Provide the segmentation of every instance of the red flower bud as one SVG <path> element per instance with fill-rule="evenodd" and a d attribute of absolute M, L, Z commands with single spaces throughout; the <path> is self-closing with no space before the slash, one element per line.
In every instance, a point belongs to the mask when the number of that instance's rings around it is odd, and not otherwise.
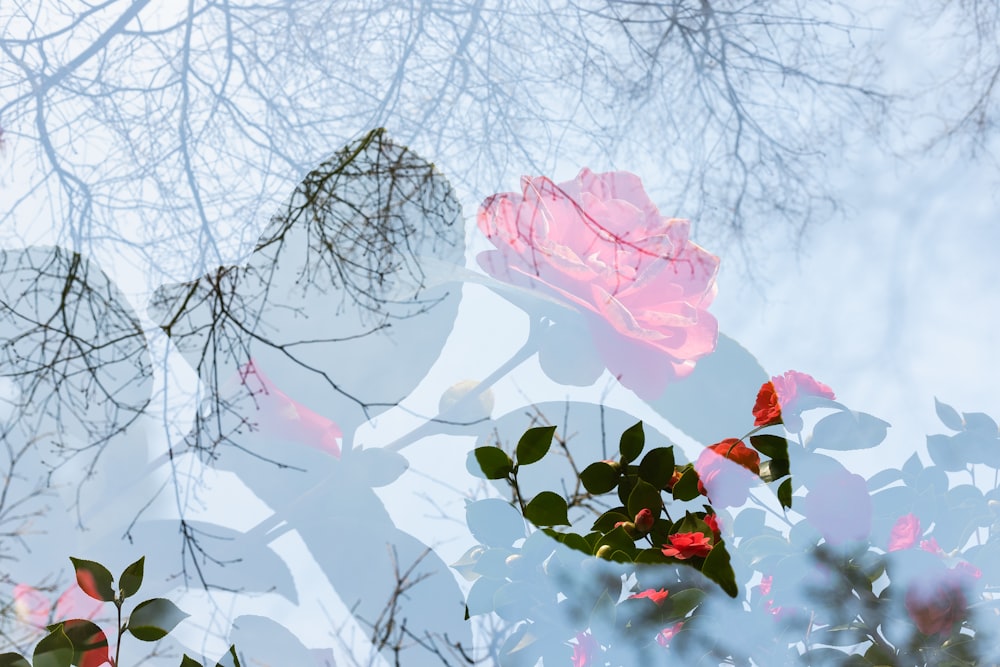
<path fill-rule="evenodd" d="M 636 515 L 634 522 L 636 528 L 643 534 L 647 533 L 652 529 L 655 520 L 652 512 L 647 508 L 642 508 Z"/>

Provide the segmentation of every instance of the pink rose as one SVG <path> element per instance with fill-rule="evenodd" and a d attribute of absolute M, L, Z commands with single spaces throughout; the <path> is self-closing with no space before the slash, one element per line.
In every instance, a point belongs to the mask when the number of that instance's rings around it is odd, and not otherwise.
<path fill-rule="evenodd" d="M 648 589 L 643 591 L 629 596 L 629 599 L 634 599 L 647 598 L 651 600 L 659 606 L 662 605 L 668 596 L 668 590 L 662 588 L 658 590 Z"/>
<path fill-rule="evenodd" d="M 337 424 L 291 398 L 275 386 L 273 382 L 259 369 L 253 358 L 248 363 L 240 367 L 237 374 L 237 383 L 252 395 L 257 414 L 244 417 L 248 423 L 269 438 L 292 440 L 339 458 L 341 454 L 339 442 L 343 435 Z"/>
<path fill-rule="evenodd" d="M 717 320 L 706 311 L 715 296 L 719 259 L 689 240 L 689 221 L 663 217 L 644 191 L 639 177 L 627 172 L 594 173 L 584 168 L 575 180 L 555 185 L 548 177 L 522 178 L 522 193 L 498 193 L 485 200 L 478 213 L 478 227 L 498 249 L 480 254 L 479 263 L 492 277 L 524 287 L 541 289 L 585 314 L 603 362 L 621 383 L 647 401 L 658 397 L 670 381 L 690 374 L 697 360 L 715 350 L 718 332 Z"/>
<path fill-rule="evenodd" d="M 676 533 L 669 536 L 670 545 L 663 545 L 662 552 L 665 556 L 683 560 L 693 557 L 705 557 L 711 552 L 712 546 L 710 539 L 700 532 L 695 532 L 691 533 Z"/>
<path fill-rule="evenodd" d="M 807 397 L 835 399 L 835 394 L 828 386 L 801 372 L 790 370 L 779 376 L 772 377 L 771 381 L 763 384 L 759 391 L 753 411 L 755 418 L 755 426 L 773 425 L 783 423 L 788 431 L 796 433 L 802 430 L 803 425 L 800 415 L 802 410 L 801 399 Z"/>
<path fill-rule="evenodd" d="M 907 549 L 913 546 L 916 542 L 921 532 L 920 519 L 911 513 L 899 518 L 892 528 L 888 544 L 887 551 L 894 551 Z"/>
<path fill-rule="evenodd" d="M 828 544 L 837 545 L 850 541 L 866 539 L 870 535 L 872 516 L 872 502 L 865 479 L 860 475 L 849 473 L 845 468 L 838 468 L 818 478 L 803 500 L 802 511 L 807 521 L 821 533 Z"/>

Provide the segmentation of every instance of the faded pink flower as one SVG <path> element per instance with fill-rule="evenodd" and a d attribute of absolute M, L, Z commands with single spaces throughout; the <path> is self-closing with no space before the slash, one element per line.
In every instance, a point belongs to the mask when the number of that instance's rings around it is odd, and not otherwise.
<path fill-rule="evenodd" d="M 963 620 L 967 613 L 968 604 L 960 581 L 953 570 L 935 573 L 929 573 L 924 577 L 913 582 L 905 594 L 904 605 L 910 617 L 923 635 L 946 635 L 951 632 L 955 624 Z"/>
<path fill-rule="evenodd" d="M 916 542 L 921 532 L 920 519 L 911 513 L 899 518 L 893 527 L 890 536 L 887 549 L 889 552 L 907 549 L 913 546 Z"/>
<path fill-rule="evenodd" d="M 920 543 L 920 548 L 924 551 L 938 555 L 943 555 L 944 551 L 939 545 L 934 537 L 931 537 L 927 540 L 922 540 Z"/>
<path fill-rule="evenodd" d="M 573 667 L 586 667 L 591 664 L 593 656 L 600 650 L 600 646 L 589 632 L 582 632 L 577 634 L 572 657 L 572 663 Z"/>
<path fill-rule="evenodd" d="M 658 633 L 656 639 L 657 643 L 666 648 L 668 647 L 672 638 L 680 632 L 683 626 L 683 622 L 679 622 L 671 626 L 665 628 Z"/>
<path fill-rule="evenodd" d="M 253 358 L 238 369 L 238 383 L 251 393 L 257 412 L 246 420 L 269 438 L 292 440 L 339 458 L 341 454 L 339 442 L 343 435 L 337 424 L 291 398 L 275 386 L 273 382 L 259 369 Z"/>
<path fill-rule="evenodd" d="M 575 180 L 557 185 L 546 177 L 522 178 L 522 193 L 500 193 L 487 198 L 478 211 L 478 227 L 498 249 L 479 254 L 479 264 L 493 277 L 522 287 L 539 289 L 585 313 L 603 363 L 620 382 L 646 400 L 656 399 L 671 381 L 689 375 L 698 359 L 715 350 L 719 325 L 707 310 L 715 295 L 719 259 L 689 240 L 689 221 L 663 217 L 644 191 L 639 177 L 627 172 L 599 173 L 583 168 Z"/>
<path fill-rule="evenodd" d="M 49 596 L 38 590 L 25 584 L 17 584 L 13 591 L 14 610 L 17 618 L 22 622 L 37 628 L 45 628 L 50 622 L 74 618 L 93 620 L 103 608 L 104 603 L 93 599 L 75 584 L 67 588 L 58 598 L 53 609 Z"/>

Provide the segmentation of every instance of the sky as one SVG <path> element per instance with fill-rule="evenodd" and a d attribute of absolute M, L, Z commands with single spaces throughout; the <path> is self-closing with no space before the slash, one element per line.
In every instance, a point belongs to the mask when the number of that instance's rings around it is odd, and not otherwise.
<path fill-rule="evenodd" d="M 791 240 L 786 226 L 759 220 L 749 253 L 730 243 L 718 251 L 693 219 L 694 239 L 722 258 L 717 297 L 711 308 L 723 332 L 751 352 L 770 375 L 793 369 L 809 373 L 833 388 L 842 403 L 890 421 L 890 437 L 877 450 L 843 454 L 843 464 L 866 475 L 901 463 L 914 452 L 923 452 L 924 435 L 944 431 L 934 414 L 934 397 L 962 411 L 998 414 L 1000 354 L 993 333 L 1000 322 L 998 197 L 1000 172 L 990 156 L 1000 152 L 996 137 L 988 135 L 975 160 L 960 141 L 925 146 L 941 129 L 924 97 L 904 100 L 915 121 L 889 125 L 875 141 L 855 129 L 844 135 L 845 149 L 825 168 L 843 209 L 830 219 L 819 213 L 800 238 Z M 483 379 L 519 347 L 527 332 L 524 313 L 480 284 L 466 284 L 457 320 L 439 359 L 402 405 L 359 428 L 356 441 L 370 447 L 388 444 L 435 413 L 441 393 L 458 381 Z M 440 518 L 439 510 L 460 519 L 463 499 L 478 484 L 464 469 L 470 438 L 444 437 L 420 441 L 404 450 L 411 467 L 398 482 L 377 491 L 395 523 L 436 549 L 447 564 L 469 548 L 468 536 L 461 523 Z M 263 614 L 287 623 L 307 645 L 326 646 L 330 640 L 327 624 L 309 622 L 323 614 L 341 618 L 346 611 L 297 536 L 289 532 L 270 546 L 288 562 L 302 594 L 298 608 L 275 595 L 238 599 L 229 611 Z M 605 374 L 592 388 L 566 388 L 549 381 L 531 358 L 492 388 L 497 417 L 534 401 L 574 399 L 601 402 L 642 419 L 677 441 L 691 459 L 701 448 Z M 946 77 L 962 54 L 921 48 L 954 28 L 946 22 L 927 26 L 909 20 L 899 7 L 865 17 L 881 27 L 884 86 L 895 90 Z M 661 210 L 675 212 L 659 164 L 671 156 L 632 154 L 613 158 L 582 143 L 551 151 L 531 165 L 510 158 L 492 172 L 491 186 L 517 191 L 520 177 L 542 162 L 556 182 L 573 178 L 581 167 L 630 170 L 642 177 Z M 476 208 L 486 195 L 460 150 L 418 136 L 411 146 L 453 181 L 466 231 L 466 269 L 479 271 L 475 256 L 490 247 L 475 227 Z M 206 482 L 195 517 L 243 528 L 269 515 L 267 507 L 228 472 L 200 471 Z M 102 245 L 101 261 L 152 330 L 145 307 L 154 274 L 128 246 Z M 148 432 L 151 459 L 187 431 L 192 405 L 162 407 L 172 418 L 168 435 L 153 409 Z M 165 359 L 163 339 L 151 338 L 158 378 L 191 389 L 195 376 L 174 351 Z M 50 243 L 62 230 L 21 213 L 8 237 L 8 247 L 15 246 L 28 226 L 31 238 Z M 6 169 L 0 201 L 13 203 L 31 180 L 31 174 Z M 206 641 L 197 623 L 183 628 L 180 639 L 195 646 Z M 3 151 L 11 166 L 24 159 L 16 140 Z M 126 237 L 143 218 L 125 213 L 121 224 Z M 207 653 L 220 652 L 220 640 L 200 645 Z M 249 229 L 261 226 L 269 213 L 257 212 Z M 274 188 L 287 186 L 288 174 L 276 175 Z M 561 100 L 548 100 L 552 110 L 559 110 Z M 194 591 L 183 599 L 200 599 Z"/>

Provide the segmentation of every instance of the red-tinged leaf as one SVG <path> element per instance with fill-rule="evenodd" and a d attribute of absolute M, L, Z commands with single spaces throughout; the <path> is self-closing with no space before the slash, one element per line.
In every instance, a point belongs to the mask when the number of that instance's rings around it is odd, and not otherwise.
<path fill-rule="evenodd" d="M 108 602 L 115 601 L 115 593 L 113 587 L 113 575 L 100 563 L 71 557 L 70 559 L 75 569 L 77 582 L 81 589 L 89 596 L 97 600 Z"/>

